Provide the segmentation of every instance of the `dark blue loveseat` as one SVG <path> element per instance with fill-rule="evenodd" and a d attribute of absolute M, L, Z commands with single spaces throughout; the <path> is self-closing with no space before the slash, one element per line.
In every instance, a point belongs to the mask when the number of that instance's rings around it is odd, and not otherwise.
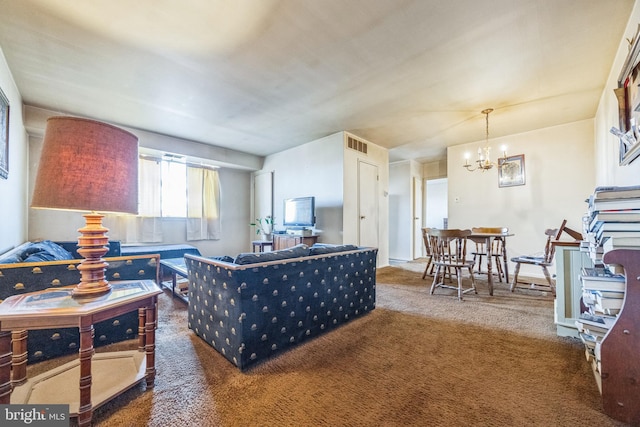
<path fill-rule="evenodd" d="M 185 255 L 189 279 L 188 327 L 241 370 L 307 340 L 324 333 L 375 309 L 376 261 L 378 249 L 320 245 L 309 248 L 303 245 L 291 249 L 257 254 L 248 253 L 224 260 Z"/>

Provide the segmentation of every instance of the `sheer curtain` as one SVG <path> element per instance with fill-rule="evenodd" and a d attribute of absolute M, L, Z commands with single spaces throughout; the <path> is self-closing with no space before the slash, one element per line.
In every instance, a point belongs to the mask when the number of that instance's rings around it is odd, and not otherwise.
<path fill-rule="evenodd" d="M 115 225 L 111 230 L 110 234 L 124 243 L 151 243 L 163 241 L 161 210 L 161 190 L 160 186 L 161 178 L 161 166 L 158 160 L 144 158 L 140 158 L 138 174 L 139 178 L 139 211 L 138 215 L 115 215 L 111 217 Z"/>
<path fill-rule="evenodd" d="M 220 221 L 220 205 L 219 207 L 220 194 L 219 175 L 217 170 L 207 168 L 195 167 L 187 167 L 187 241 L 219 239 L 221 226 Z"/>

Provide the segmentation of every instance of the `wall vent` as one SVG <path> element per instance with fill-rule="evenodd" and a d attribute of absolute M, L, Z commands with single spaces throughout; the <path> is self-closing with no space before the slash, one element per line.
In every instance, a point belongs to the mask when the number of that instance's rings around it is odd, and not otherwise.
<path fill-rule="evenodd" d="M 367 143 L 364 142 L 349 136 L 347 138 L 347 144 L 348 148 L 367 154 Z"/>

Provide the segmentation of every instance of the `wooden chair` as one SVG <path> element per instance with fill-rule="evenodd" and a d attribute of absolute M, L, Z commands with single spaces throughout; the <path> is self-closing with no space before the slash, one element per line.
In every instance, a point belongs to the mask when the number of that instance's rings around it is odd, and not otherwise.
<path fill-rule="evenodd" d="M 495 238 L 492 242 L 492 256 L 495 260 L 495 263 L 498 275 L 498 279 L 501 283 L 505 274 L 502 264 L 506 262 L 506 253 L 505 240 L 502 238 Z M 477 263 L 477 273 L 483 274 L 482 267 L 482 260 L 486 255 L 486 239 L 474 239 L 477 248 L 472 253 L 474 263 Z M 493 233 L 508 234 L 509 230 L 507 227 L 476 227 L 472 228 L 472 233 Z M 506 276 L 504 281 L 508 282 L 508 278 Z M 487 260 L 487 262 L 491 262 L 493 260 Z"/>
<path fill-rule="evenodd" d="M 548 229 L 544 232 L 547 237 L 543 254 L 542 256 L 525 256 L 515 257 L 510 260 L 516 264 L 513 279 L 510 289 L 513 292 L 519 283 L 522 284 L 527 283 L 529 289 L 534 289 L 544 291 L 550 290 L 554 296 L 556 292 L 555 285 L 552 280 L 548 268 L 549 266 L 553 265 L 553 260 L 555 251 L 555 247 L 552 243 L 553 240 L 557 240 L 563 232 L 566 221 L 565 219 L 560 229 Z M 536 265 L 542 268 L 545 278 L 547 282 L 547 286 L 537 285 L 533 283 L 525 282 L 518 280 L 519 271 L 522 264 L 532 265 Z"/>
<path fill-rule="evenodd" d="M 472 234 L 471 230 L 450 229 L 442 230 L 432 230 L 429 235 L 433 236 L 432 245 L 432 261 L 435 266 L 434 279 L 430 291 L 432 295 L 437 287 L 456 289 L 458 292 L 458 299 L 463 300 L 463 294 L 473 291 L 477 294 L 473 272 L 473 261 L 466 259 L 467 255 L 467 237 Z M 445 271 L 448 269 L 455 271 L 457 278 L 457 286 L 446 285 L 444 282 Z M 466 268 L 469 270 L 471 281 L 471 287 L 463 290 L 462 281 L 462 270 Z"/>
<path fill-rule="evenodd" d="M 432 246 L 431 241 L 434 240 L 434 237 L 430 235 L 431 230 L 436 230 L 432 228 L 422 228 L 422 234 L 423 240 L 425 247 L 425 251 L 427 259 L 427 263 L 423 274 L 422 279 L 426 278 L 427 274 L 432 275 L 435 267 L 432 261 L 433 259 L 432 251 L 431 246 Z"/>

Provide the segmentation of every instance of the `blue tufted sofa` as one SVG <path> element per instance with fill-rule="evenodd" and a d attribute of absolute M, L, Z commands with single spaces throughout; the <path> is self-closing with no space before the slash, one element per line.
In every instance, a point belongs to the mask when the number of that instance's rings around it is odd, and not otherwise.
<path fill-rule="evenodd" d="M 53 242 L 47 240 L 35 242 L 27 242 L 0 256 L 0 301 L 11 296 L 55 287 L 76 285 L 81 278 L 77 266 L 82 261 L 76 251 L 77 242 Z M 109 250 L 105 258 L 108 263 L 106 274 L 108 281 L 123 280 L 149 279 L 157 282 L 159 274 L 159 254 L 154 254 L 121 256 L 119 241 L 110 241 Z M 79 351 L 79 334 L 77 328 L 58 328 L 54 329 L 28 331 L 28 364 Z M 138 319 L 137 312 L 132 312 L 94 324 L 95 336 L 94 343 L 96 347 L 123 340 L 135 338 L 138 331 Z"/>
<path fill-rule="evenodd" d="M 188 327 L 241 370 L 311 338 L 329 331 L 375 308 L 375 290 L 377 249 L 348 246 L 315 245 L 310 248 L 301 246 L 274 252 L 240 254 L 236 258 L 224 257 L 213 259 L 190 255 L 185 256 L 189 279 Z"/>

